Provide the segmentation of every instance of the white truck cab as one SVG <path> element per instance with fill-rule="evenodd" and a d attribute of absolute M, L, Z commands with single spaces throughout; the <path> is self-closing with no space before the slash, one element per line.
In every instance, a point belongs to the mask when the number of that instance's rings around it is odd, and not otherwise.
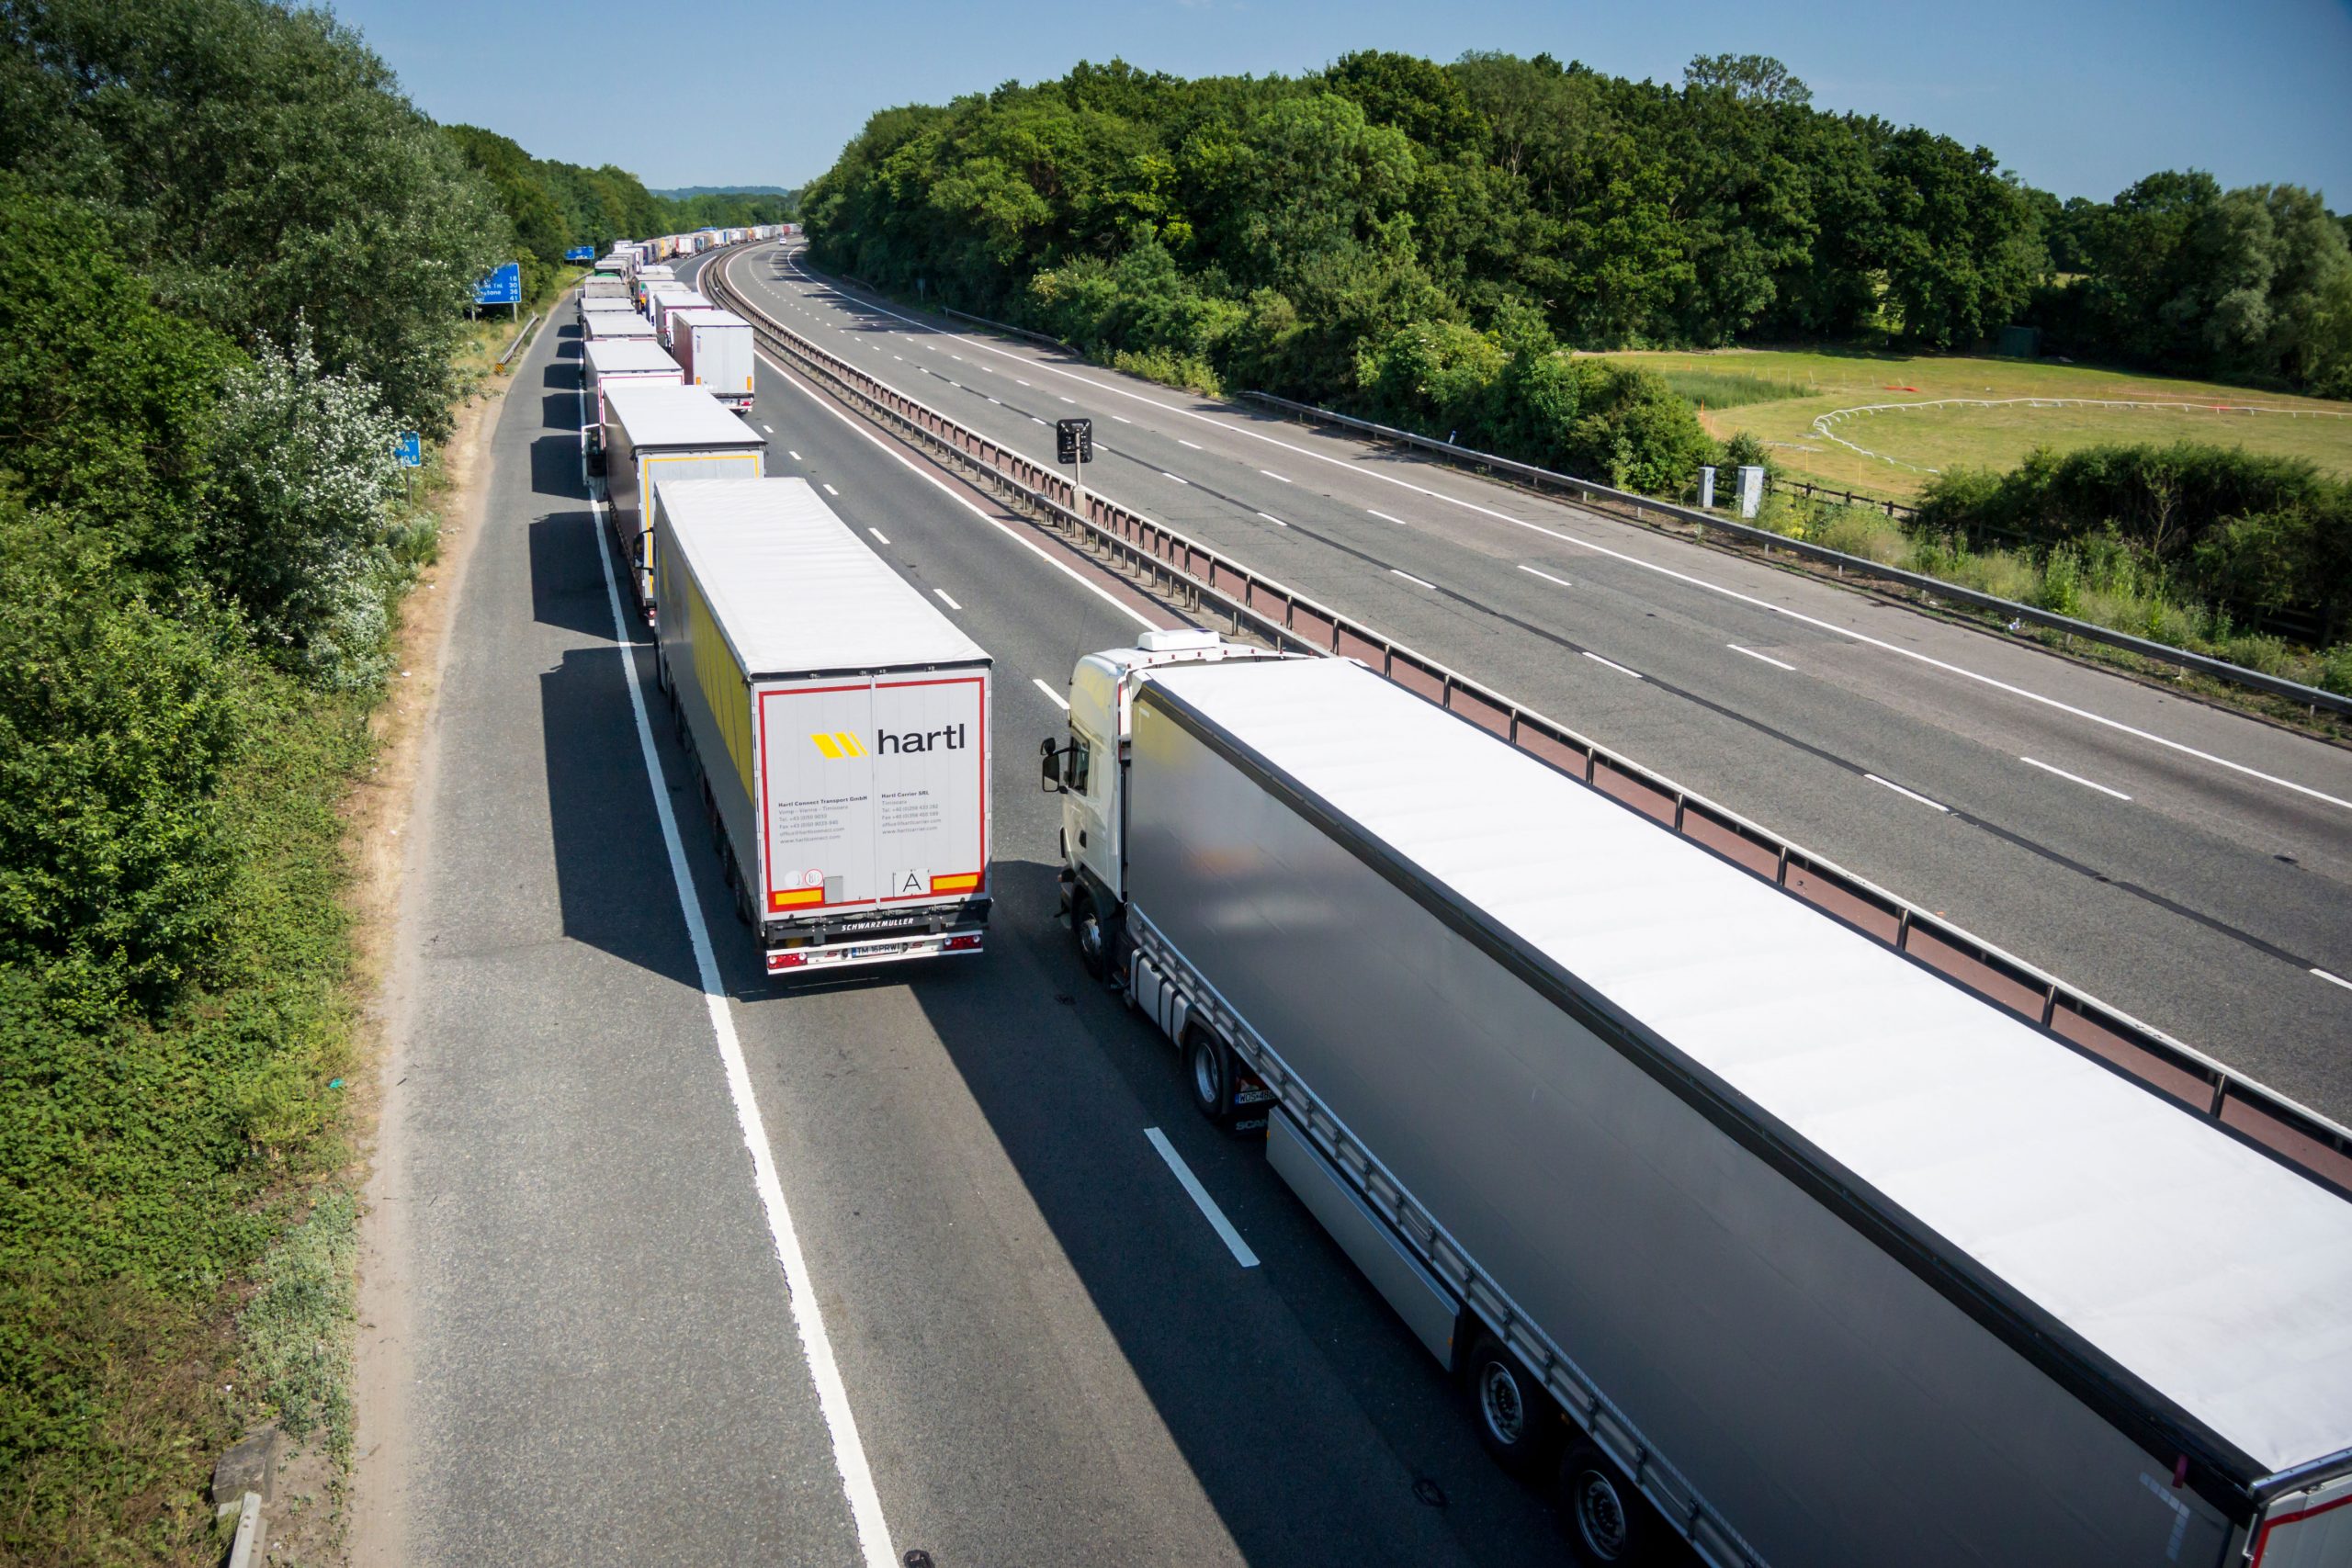
<path fill-rule="evenodd" d="M 1124 865 L 1125 773 L 1132 731 L 1132 705 L 1136 683 L 1154 668 L 1238 659 L 1295 658 L 1259 648 L 1226 642 L 1212 629 L 1183 628 L 1144 632 L 1134 646 L 1092 653 L 1078 660 L 1069 689 L 1069 733 L 1066 740 L 1046 739 L 1041 747 L 1042 787 L 1063 796 L 1060 886 L 1061 907 L 1069 913 L 1081 963 L 1097 978 L 1114 976 L 1120 966 L 1119 920 L 1125 898 Z"/>

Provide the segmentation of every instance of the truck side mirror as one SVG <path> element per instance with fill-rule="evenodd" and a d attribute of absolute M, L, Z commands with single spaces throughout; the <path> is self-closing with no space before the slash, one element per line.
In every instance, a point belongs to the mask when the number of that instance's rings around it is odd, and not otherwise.
<path fill-rule="evenodd" d="M 1042 740 L 1040 750 L 1041 761 L 1042 793 L 1064 794 L 1064 787 L 1059 779 L 1057 762 L 1059 750 L 1052 738 Z"/>

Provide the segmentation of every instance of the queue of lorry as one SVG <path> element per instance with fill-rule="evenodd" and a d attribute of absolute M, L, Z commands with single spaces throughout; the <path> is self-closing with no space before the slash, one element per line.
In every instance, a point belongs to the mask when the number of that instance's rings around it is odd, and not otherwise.
<path fill-rule="evenodd" d="M 2352 1568 L 2352 1200 L 2345 1191 L 1474 724 L 1349 659 L 1283 653 L 1182 628 L 1080 658 L 1069 679 L 1067 728 L 1041 743 L 1041 785 L 1060 802 L 1057 877 L 1078 964 L 1164 1033 L 1201 1114 L 1262 1137 L 1272 1167 L 1462 1390 L 1478 1438 L 1504 1467 L 1551 1488 L 1572 1555 L 1587 1562 L 2006 1564 Z M 730 891 L 772 976 L 978 953 L 990 909 L 990 658 L 797 480 L 763 475 L 764 442 L 684 369 L 702 305 L 670 299 L 671 348 L 596 331 L 610 309 L 582 306 L 613 522 Z M 619 273 L 667 289 L 652 251 Z"/>

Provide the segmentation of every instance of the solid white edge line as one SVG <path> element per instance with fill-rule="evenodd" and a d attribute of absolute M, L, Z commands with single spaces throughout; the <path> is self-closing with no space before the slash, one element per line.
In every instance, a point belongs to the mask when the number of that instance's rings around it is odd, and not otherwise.
<path fill-rule="evenodd" d="M 1862 775 L 1870 781 L 1941 813 L 1949 814 L 1950 807 L 1874 773 L 1866 773 Z"/>
<path fill-rule="evenodd" d="M 1050 700 L 1062 709 L 1067 712 L 1070 705 L 1067 698 L 1056 691 L 1042 677 L 1033 677 L 1033 683 Z"/>
<path fill-rule="evenodd" d="M 879 529 L 869 526 L 867 531 L 876 541 L 886 546 L 889 545 L 890 541 Z"/>
<path fill-rule="evenodd" d="M 990 516 L 968 498 L 957 493 L 941 477 L 926 471 L 910 457 L 899 451 L 762 352 L 757 356 L 793 388 L 868 442 L 979 519 L 1146 629 L 1160 629 L 1163 623 L 1144 614 L 1064 561 L 1057 559 L 1035 541 L 1023 537 L 1001 520 Z"/>
<path fill-rule="evenodd" d="M 933 592 L 952 609 L 959 611 L 964 607 L 943 589 L 934 588 Z"/>
<path fill-rule="evenodd" d="M 1794 671 L 1795 666 L 1739 645 L 1726 644 L 1727 649 L 1754 660 L 1767 663 L 1783 671 Z"/>
<path fill-rule="evenodd" d="M 1224 1214 L 1159 1127 L 1146 1128 L 1145 1134 L 1242 1269 L 1258 1267 L 1260 1259 Z"/>
<path fill-rule="evenodd" d="M 2310 973 L 2325 981 L 2347 989 L 2352 989 L 2352 980 L 2348 980 L 2325 970 L 2314 966 L 2310 969 Z"/>
<path fill-rule="evenodd" d="M 1399 525 L 1410 525 L 1404 520 L 1378 511 L 1367 508 L 1369 514 L 1385 521 Z"/>
<path fill-rule="evenodd" d="M 1570 581 L 1555 576 L 1528 565 L 1519 564 L 1518 570 L 1566 589 L 1574 586 Z"/>
<path fill-rule="evenodd" d="M 1396 569 L 1388 569 L 1391 575 L 1395 575 L 1419 586 L 1434 591 L 1434 584 Z"/>
<path fill-rule="evenodd" d="M 679 905 L 687 927 L 696 970 L 742 1139 L 751 1156 L 755 1188 L 786 1281 L 789 1304 L 819 1401 L 866 1568 L 898 1568 L 885 1516 L 819 1304 L 819 1298 L 789 1212 L 693 883 L 651 732 L 635 657 L 601 524 L 592 522 L 638 737 Z"/>
<path fill-rule="evenodd" d="M 1280 439 L 1255 429 L 1164 402 L 1125 387 L 1087 377 L 1049 363 L 1032 361 L 990 343 L 963 334 L 944 334 L 974 347 L 1080 382 L 1091 388 L 1257 440 L 1312 460 L 1347 468 L 1352 473 L 1575 546 L 1927 665 L 2172 750 L 2350 811 L 2352 802 L 1950 662 L 1756 597 L 1738 591 L 1466 500 Z M 919 325 L 926 324 L 878 305 L 876 310 Z M 1393 523 L 1402 521 L 1375 511 L 1372 513 Z"/>
<path fill-rule="evenodd" d="M 1637 680 L 1645 679 L 1641 673 L 1615 662 L 1589 650 L 1579 650 L 1583 656 L 1613 671 Z"/>
<path fill-rule="evenodd" d="M 2030 757 L 2019 756 L 2018 761 L 2120 800 L 2130 801 L 2132 797 L 2127 794 L 2039 761 Z"/>

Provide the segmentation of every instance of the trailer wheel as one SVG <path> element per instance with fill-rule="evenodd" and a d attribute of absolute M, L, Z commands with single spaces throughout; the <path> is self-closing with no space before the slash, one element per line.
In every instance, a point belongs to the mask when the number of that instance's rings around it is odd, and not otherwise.
<path fill-rule="evenodd" d="M 1560 1521 L 1577 1561 L 1596 1568 L 1657 1562 L 1667 1535 L 1649 1505 L 1617 1465 L 1597 1445 L 1582 1439 L 1570 1447 L 1560 1464 L 1556 1497 Z"/>
<path fill-rule="evenodd" d="M 1535 1476 L 1557 1449 L 1561 1426 L 1554 1403 L 1517 1358 L 1489 1332 L 1478 1333 L 1464 1369 L 1478 1437 L 1492 1458 L 1506 1470 L 1522 1478 Z"/>
<path fill-rule="evenodd" d="M 1184 1056 L 1187 1081 L 1195 1109 L 1215 1124 L 1227 1123 L 1235 1112 L 1232 1056 L 1227 1045 L 1211 1031 L 1196 1027 L 1187 1031 Z"/>
<path fill-rule="evenodd" d="M 1071 928 L 1080 963 L 1090 977 L 1102 981 L 1107 975 L 1109 968 L 1109 931 L 1101 917 L 1093 895 L 1082 888 L 1074 895 L 1071 909 Z"/>

